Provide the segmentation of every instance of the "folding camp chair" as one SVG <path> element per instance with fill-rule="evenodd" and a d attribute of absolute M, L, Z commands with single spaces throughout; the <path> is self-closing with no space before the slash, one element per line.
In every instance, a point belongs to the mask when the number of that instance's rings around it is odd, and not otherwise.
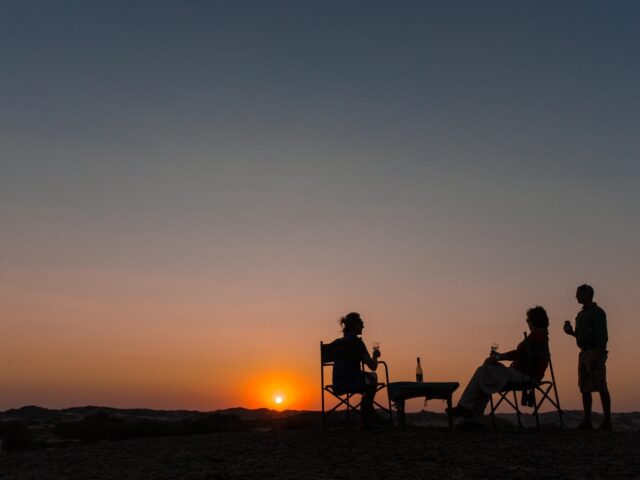
<path fill-rule="evenodd" d="M 518 424 L 522 429 L 521 412 L 517 397 L 517 392 L 525 393 L 529 392 L 531 404 L 526 406 L 533 407 L 533 412 L 536 422 L 536 428 L 540 429 L 539 415 L 539 411 L 542 404 L 546 401 L 550 402 L 554 406 L 558 413 L 560 422 L 560 427 L 563 428 L 563 411 L 561 410 L 556 383 L 550 352 L 547 347 L 545 354 L 548 360 L 548 369 L 551 375 L 551 380 L 543 381 L 537 383 L 533 380 L 524 380 L 520 382 L 509 382 L 504 389 L 495 394 L 499 396 L 499 400 L 494 405 L 493 395 L 490 396 L 491 413 L 494 428 L 496 428 L 495 412 L 499 405 L 504 401 L 516 411 Z M 537 391 L 541 396 L 539 400 L 535 397 Z M 513 401 L 508 397 L 511 393 L 513 397 Z M 549 395 L 553 393 L 553 398 Z"/>
<path fill-rule="evenodd" d="M 326 415 L 337 410 L 344 406 L 346 409 L 346 421 L 349 425 L 351 421 L 351 413 L 360 408 L 361 400 L 357 402 L 353 397 L 356 395 L 361 395 L 363 391 L 338 392 L 332 384 L 325 385 L 325 374 L 324 372 L 326 367 L 333 367 L 335 361 L 344 360 L 361 360 L 361 354 L 354 349 L 352 342 L 334 342 L 327 344 L 320 342 L 321 362 L 321 383 L 322 405 L 322 426 L 324 430 L 326 426 Z M 389 383 L 389 376 L 387 364 L 383 361 L 378 360 L 378 364 L 384 367 L 385 382 L 379 382 L 376 387 L 376 393 L 381 390 L 386 388 Z M 325 410 L 325 395 L 327 392 L 337 399 L 338 403 L 329 410 Z M 389 414 L 392 421 L 391 401 L 390 401 L 387 388 L 387 398 L 388 406 L 383 406 L 374 399 L 374 405 Z M 364 372 L 364 364 L 362 364 L 362 369 Z"/>

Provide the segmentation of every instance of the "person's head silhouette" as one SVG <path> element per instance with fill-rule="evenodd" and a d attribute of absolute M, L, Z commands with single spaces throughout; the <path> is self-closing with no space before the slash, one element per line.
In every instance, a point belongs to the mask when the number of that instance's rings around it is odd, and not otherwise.
<path fill-rule="evenodd" d="M 576 298 L 579 303 L 583 305 L 587 305 L 593 302 L 594 292 L 594 288 L 587 284 L 581 284 L 577 289 L 576 294 Z"/>
<path fill-rule="evenodd" d="M 541 328 L 546 329 L 549 325 L 549 321 L 548 316 L 544 308 L 540 306 L 536 306 L 531 308 L 526 312 L 527 318 L 527 323 L 533 328 Z"/>
<path fill-rule="evenodd" d="M 362 333 L 362 329 L 364 328 L 364 324 L 361 318 L 359 313 L 355 312 L 351 312 L 341 318 L 340 323 L 342 327 L 342 330 L 345 335 L 347 334 L 358 335 Z"/>

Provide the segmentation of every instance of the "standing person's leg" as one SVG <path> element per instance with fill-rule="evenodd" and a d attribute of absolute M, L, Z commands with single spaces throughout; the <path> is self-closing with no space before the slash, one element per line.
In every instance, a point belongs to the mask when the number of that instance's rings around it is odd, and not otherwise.
<path fill-rule="evenodd" d="M 593 381 L 589 365 L 588 351 L 581 351 L 579 355 L 578 368 L 578 381 L 580 390 L 582 395 L 583 411 L 583 418 L 577 428 L 579 430 L 592 430 L 592 401 Z"/>
<path fill-rule="evenodd" d="M 603 412 L 603 417 L 604 415 L 603 421 L 599 428 L 599 429 L 604 430 L 612 430 L 611 415 L 611 402 L 609 393 L 608 388 L 606 388 L 600 392 L 600 396 L 602 404 Z"/>
<path fill-rule="evenodd" d="M 594 359 L 592 363 L 593 371 L 594 383 L 600 394 L 603 412 L 603 421 L 599 428 L 603 430 L 612 430 L 611 413 L 611 401 L 606 379 L 606 364 L 608 353 L 605 349 L 601 349 L 594 352 Z"/>
<path fill-rule="evenodd" d="M 606 380 L 606 369 L 607 351 L 603 349 L 590 349 L 580 353 L 579 366 L 579 382 L 581 391 L 583 395 L 584 418 L 578 428 L 581 429 L 592 429 L 592 422 L 591 418 L 592 410 L 592 392 L 599 392 L 603 411 L 603 421 L 600 428 L 604 430 L 612 430 L 611 415 L 611 401 Z"/>
<path fill-rule="evenodd" d="M 591 414 L 592 410 L 592 396 L 591 392 L 582 392 L 583 414 L 583 418 L 577 429 L 582 430 L 591 430 L 592 428 Z"/>

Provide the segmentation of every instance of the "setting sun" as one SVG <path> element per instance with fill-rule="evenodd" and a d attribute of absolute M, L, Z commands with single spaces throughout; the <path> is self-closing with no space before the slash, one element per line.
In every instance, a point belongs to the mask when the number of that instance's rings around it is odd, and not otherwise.
<path fill-rule="evenodd" d="M 243 407 L 250 408 L 271 408 L 277 410 L 285 408 L 294 410 L 309 409 L 315 408 L 318 400 L 316 389 L 309 379 L 292 370 L 287 371 L 279 370 L 259 371 L 245 380 L 242 385 L 240 395 Z"/>

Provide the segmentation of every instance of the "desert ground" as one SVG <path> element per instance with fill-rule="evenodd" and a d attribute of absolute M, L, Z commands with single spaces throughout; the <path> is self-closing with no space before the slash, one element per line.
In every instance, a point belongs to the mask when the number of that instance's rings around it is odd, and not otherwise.
<path fill-rule="evenodd" d="M 370 432 L 353 429 L 343 429 L 324 432 L 318 429 L 248 431 L 132 439 L 120 441 L 103 441 L 21 452 L 0 453 L 0 479 L 81 479 L 85 480 L 128 479 L 335 479 L 487 478 L 496 477 L 511 479 L 545 478 L 556 479 L 640 478 L 640 432 L 636 430 L 605 432 L 583 432 L 568 430 L 546 430 L 538 431 L 473 429 L 410 425 L 404 428 L 386 426 Z"/>

